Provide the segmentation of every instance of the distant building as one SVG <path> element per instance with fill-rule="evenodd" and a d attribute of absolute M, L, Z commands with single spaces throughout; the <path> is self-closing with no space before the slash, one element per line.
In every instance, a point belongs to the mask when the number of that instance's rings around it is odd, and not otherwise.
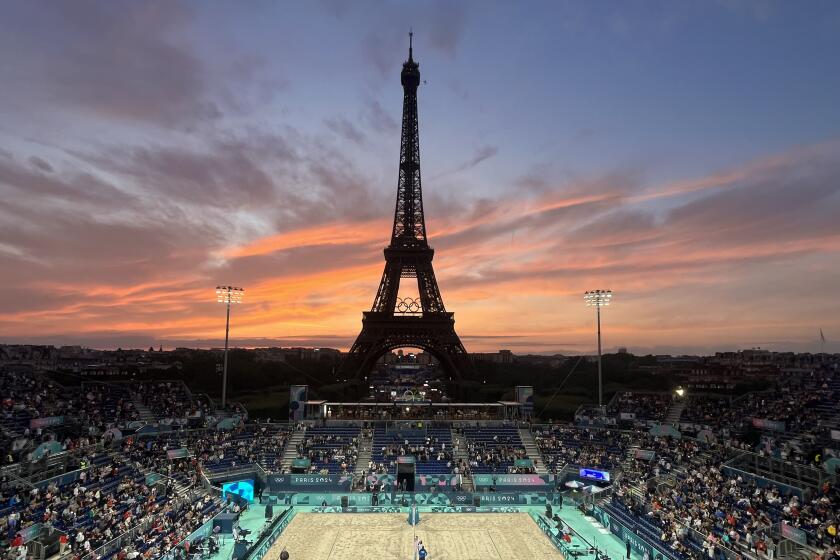
<path fill-rule="evenodd" d="M 504 349 L 494 353 L 474 353 L 470 354 L 474 362 L 479 362 L 509 364 L 513 362 L 513 351 Z"/>

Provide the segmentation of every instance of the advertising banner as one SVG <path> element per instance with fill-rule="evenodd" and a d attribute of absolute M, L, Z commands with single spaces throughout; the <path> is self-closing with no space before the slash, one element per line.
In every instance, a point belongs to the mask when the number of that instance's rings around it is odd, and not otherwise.
<path fill-rule="evenodd" d="M 452 491 L 457 487 L 460 476 L 451 474 L 443 474 L 437 475 L 423 474 L 415 476 L 415 488 L 420 489 L 436 488 L 440 492 Z M 392 489 L 396 483 L 396 476 L 391 474 L 374 474 L 366 476 L 366 480 L 369 485 L 380 488 L 384 482 L 386 491 Z"/>
<path fill-rule="evenodd" d="M 42 524 L 38 523 L 34 523 L 27 527 L 19 530 L 20 535 L 23 539 L 24 543 L 28 543 L 30 541 L 35 539 L 40 536 Z"/>
<path fill-rule="evenodd" d="M 473 476 L 475 488 L 492 486 L 497 487 L 506 487 L 510 488 L 519 487 L 531 488 L 537 486 L 553 486 L 553 475 L 523 474 L 477 474 Z"/>
<path fill-rule="evenodd" d="M 493 492 L 491 493 L 475 494 L 480 497 L 480 501 L 481 505 L 490 504 L 500 505 L 503 504 L 527 504 L 528 502 L 526 494 L 512 493 L 497 493 Z"/>
<path fill-rule="evenodd" d="M 371 474 L 366 477 L 366 481 L 371 487 L 375 487 L 378 489 L 384 488 L 390 490 L 396 483 L 396 476 L 389 474 Z"/>
<path fill-rule="evenodd" d="M 188 458 L 190 455 L 189 450 L 186 448 L 167 450 L 167 457 L 171 460 Z"/>
<path fill-rule="evenodd" d="M 348 475 L 293 474 L 268 475 L 268 487 L 271 492 L 281 492 L 296 491 L 300 492 L 315 491 L 332 491 L 336 492 L 349 491 L 351 487 L 352 477 Z"/>
<path fill-rule="evenodd" d="M 48 417 L 34 418 L 30 419 L 29 425 L 30 429 L 35 429 L 56 426 L 64 424 L 64 416 L 54 416 Z"/>
<path fill-rule="evenodd" d="M 662 555 L 652 545 L 628 528 L 612 519 L 608 519 L 609 527 L 610 531 L 618 538 L 622 541 L 631 545 L 632 550 L 636 551 L 641 557 L 647 555 L 648 558 L 654 558 Z"/>
<path fill-rule="evenodd" d="M 57 441 L 51 440 L 46 442 L 41 443 L 32 453 L 32 458 L 37 460 L 41 458 L 46 455 L 54 455 L 62 451 L 62 444 Z"/>
<path fill-rule="evenodd" d="M 832 440 L 836 441 L 840 441 L 840 430 L 835 429 L 831 429 L 830 431 L 831 437 Z"/>
<path fill-rule="evenodd" d="M 304 469 L 309 470 L 311 466 L 311 460 L 304 458 L 297 458 L 292 460 L 291 467 L 294 469 Z"/>
<path fill-rule="evenodd" d="M 308 385 L 291 385 L 290 388 L 289 415 L 289 421 L 298 421 L 305 418 L 305 406 L 308 396 Z"/>
<path fill-rule="evenodd" d="M 767 419 L 757 418 L 753 417 L 752 420 L 752 425 L 757 428 L 764 429 L 781 432 L 785 432 L 785 423 L 780 421 L 774 421 Z"/>
<path fill-rule="evenodd" d="M 145 474 L 145 484 L 148 486 L 152 486 L 163 478 L 161 474 L 153 472 Z"/>
<path fill-rule="evenodd" d="M 807 544 L 807 540 L 806 533 L 800 529 L 792 526 L 783 521 L 781 524 L 781 534 L 786 538 L 803 545 Z"/>
<path fill-rule="evenodd" d="M 656 453 L 651 450 L 640 449 L 636 449 L 634 453 L 635 458 L 646 461 L 650 461 L 655 459 Z"/>
<path fill-rule="evenodd" d="M 473 493 L 465 492 L 450 492 L 416 493 L 388 492 L 376 494 L 376 503 L 374 503 L 374 494 L 369 492 L 354 492 L 350 493 L 332 492 L 317 493 L 299 492 L 281 492 L 263 500 L 269 499 L 274 505 L 295 505 L 322 506 L 326 503 L 325 507 L 340 506 L 342 497 L 347 497 L 349 506 L 392 507 L 406 507 L 413 504 L 426 506 L 457 507 L 465 506 L 474 507 L 475 498 L 480 499 L 481 511 L 487 511 L 493 508 L 524 505 L 543 505 L 554 502 L 553 494 L 544 492 Z"/>
<path fill-rule="evenodd" d="M 425 474 L 415 475 L 415 487 L 427 488 L 432 487 L 437 487 L 442 490 L 448 488 L 453 488 L 457 486 L 460 476 L 451 474 L 441 474 L 437 475 Z"/>

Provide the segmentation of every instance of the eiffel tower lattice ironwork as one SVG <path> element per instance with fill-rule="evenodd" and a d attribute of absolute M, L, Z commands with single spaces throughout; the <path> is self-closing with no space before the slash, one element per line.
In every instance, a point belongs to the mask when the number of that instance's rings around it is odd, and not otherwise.
<path fill-rule="evenodd" d="M 402 69 L 401 78 L 404 94 L 398 188 L 391 242 L 384 250 L 385 266 L 381 281 L 371 309 L 363 314 L 362 329 L 341 367 L 345 373 L 357 379 L 371 370 L 378 358 L 390 350 L 402 347 L 416 347 L 428 352 L 437 359 L 450 376 L 461 378 L 471 365 L 464 347 L 454 328 L 454 313 L 446 311 L 435 276 L 432 264 L 434 249 L 428 245 L 423 209 L 420 172 L 417 91 L 420 81 L 419 65 L 414 61 L 410 34 L 409 56 Z M 400 283 L 404 279 L 416 279 L 419 298 L 398 298 Z"/>

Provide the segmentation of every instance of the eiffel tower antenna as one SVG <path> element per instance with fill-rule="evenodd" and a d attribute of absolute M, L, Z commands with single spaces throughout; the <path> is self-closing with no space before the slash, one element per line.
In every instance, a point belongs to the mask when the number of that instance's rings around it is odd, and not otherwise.
<path fill-rule="evenodd" d="M 409 31 L 409 56 L 402 68 L 403 106 L 397 195 L 390 243 L 384 250 L 385 268 L 370 311 L 363 313 L 362 330 L 342 364 L 344 373 L 357 379 L 371 370 L 377 359 L 390 350 L 402 347 L 420 348 L 434 356 L 450 376 L 461 378 L 471 367 L 467 353 L 454 328 L 454 313 L 446 311 L 432 265 L 434 250 L 428 243 L 423 207 L 420 165 L 417 90 L 420 84 L 419 64 L 413 60 L 413 31 Z M 407 279 L 416 279 L 419 298 L 398 298 L 400 282 Z"/>

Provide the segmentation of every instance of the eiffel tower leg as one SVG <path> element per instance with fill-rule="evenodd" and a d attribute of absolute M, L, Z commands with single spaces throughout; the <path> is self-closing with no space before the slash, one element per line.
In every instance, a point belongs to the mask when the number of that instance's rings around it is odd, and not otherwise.
<path fill-rule="evenodd" d="M 430 260 L 429 262 L 417 266 L 417 275 L 418 289 L 423 310 L 436 313 L 445 311 L 442 299 Z"/>

